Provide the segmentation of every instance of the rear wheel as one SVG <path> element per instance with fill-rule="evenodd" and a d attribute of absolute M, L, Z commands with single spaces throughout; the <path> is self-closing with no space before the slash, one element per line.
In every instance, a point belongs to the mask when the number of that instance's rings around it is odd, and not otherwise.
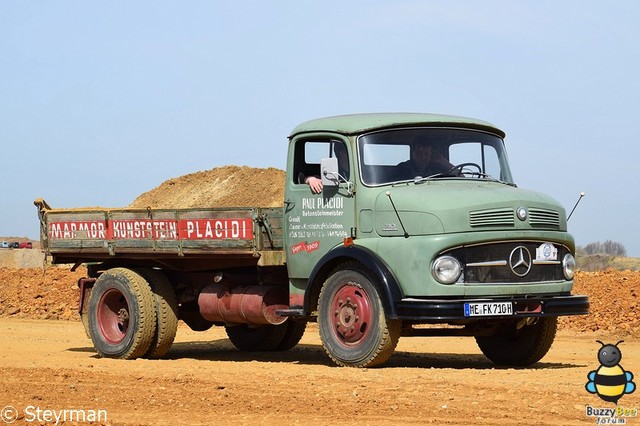
<path fill-rule="evenodd" d="M 399 340 L 401 324 L 400 320 L 390 320 L 385 317 L 382 301 L 375 287 L 365 271 L 355 264 L 347 264 L 333 273 L 324 284 L 319 297 L 318 320 L 320 335 L 325 351 L 335 363 L 342 366 L 361 367 L 369 367 L 382 364 L 392 355 Z"/>
<path fill-rule="evenodd" d="M 90 332 L 89 319 L 88 308 L 82 310 L 84 311 L 80 313 L 80 316 L 81 322 L 85 331 L 86 337 L 91 338 Z"/>
<path fill-rule="evenodd" d="M 197 302 L 185 302 L 180 305 L 179 315 L 179 319 L 183 321 L 194 331 L 206 331 L 213 327 L 214 322 L 207 320 L 200 314 L 199 309 Z"/>
<path fill-rule="evenodd" d="M 287 323 L 279 325 L 270 325 L 254 326 L 244 325 L 225 326 L 227 335 L 235 347 L 243 351 L 272 351 L 277 350 L 278 346 L 282 343 L 287 330 Z"/>
<path fill-rule="evenodd" d="M 150 347 L 144 356 L 148 358 L 160 358 L 164 356 L 170 348 L 175 338 L 178 325 L 178 305 L 173 287 L 167 277 L 161 271 L 149 268 L 143 268 L 136 270 L 148 283 L 152 290 L 156 313 L 156 331 Z"/>
<path fill-rule="evenodd" d="M 84 293 L 81 295 L 82 307 L 80 314 L 80 319 L 85 331 L 87 337 L 91 340 L 89 321 L 89 302 L 91 294 L 93 283 L 90 285 L 79 285 L 79 289 Z"/>
<path fill-rule="evenodd" d="M 544 317 L 533 319 L 533 322 L 518 327 L 518 321 L 509 321 L 500 326 L 496 334 L 489 336 L 476 336 L 476 342 L 485 356 L 496 364 L 515 366 L 527 366 L 535 363 L 542 359 L 550 349 L 555 337 L 557 329 L 557 317 Z"/>
<path fill-rule="evenodd" d="M 291 349 L 297 345 L 303 336 L 307 325 L 307 321 L 289 319 L 286 323 L 282 324 L 287 327 L 282 340 L 276 347 L 275 350 L 280 351 L 287 351 Z"/>
<path fill-rule="evenodd" d="M 151 289 L 144 278 L 133 271 L 125 268 L 113 268 L 102 274 L 96 281 L 89 300 L 88 319 L 90 335 L 95 348 L 101 356 L 106 357 L 126 359 L 133 359 L 143 356 L 150 348 L 156 329 L 156 321 L 155 306 Z"/>

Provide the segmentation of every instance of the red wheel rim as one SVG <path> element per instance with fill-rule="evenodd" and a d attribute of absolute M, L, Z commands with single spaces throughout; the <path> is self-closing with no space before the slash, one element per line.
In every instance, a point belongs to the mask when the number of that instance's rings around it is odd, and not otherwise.
<path fill-rule="evenodd" d="M 129 306 L 123 293 L 116 289 L 108 289 L 102 296 L 98 304 L 97 316 L 97 320 L 101 333 L 105 340 L 112 344 L 118 344 L 125 338 L 129 324 Z"/>
<path fill-rule="evenodd" d="M 349 283 L 341 287 L 334 295 L 331 305 L 331 321 L 332 329 L 341 344 L 352 347 L 360 345 L 366 338 L 370 330 L 370 324 L 372 319 L 371 302 L 366 292 L 360 287 L 354 284 Z"/>

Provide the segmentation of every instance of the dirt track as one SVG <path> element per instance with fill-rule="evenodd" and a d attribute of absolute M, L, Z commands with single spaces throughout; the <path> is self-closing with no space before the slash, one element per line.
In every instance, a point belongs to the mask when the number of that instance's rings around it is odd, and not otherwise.
<path fill-rule="evenodd" d="M 311 325 L 299 346 L 285 354 L 240 353 L 229 344 L 221 327 L 198 334 L 181 325 L 176 343 L 169 352 L 168 359 L 124 361 L 98 358 L 78 321 L 50 321 L 2 318 L 0 341 L 0 405 L 16 407 L 21 416 L 16 424 L 24 424 L 35 412 L 33 406 L 45 410 L 106 410 L 108 423 L 115 425 L 206 424 L 337 424 L 342 423 L 375 424 L 476 424 L 480 425 L 547 424 L 595 424 L 595 419 L 585 416 L 585 406 L 612 407 L 584 390 L 587 373 L 598 368 L 596 335 L 562 331 L 548 357 L 530 369 L 501 369 L 486 361 L 470 338 L 402 338 L 397 351 L 385 368 L 359 370 L 332 366 L 321 348 L 315 325 Z M 634 339 L 621 344 L 624 369 L 640 373 L 640 342 Z M 619 405 L 640 408 L 639 393 L 623 396 Z M 640 418 L 629 418 L 628 424 L 640 423 Z"/>
<path fill-rule="evenodd" d="M 197 334 L 181 323 L 176 340 L 166 359 L 125 361 L 98 358 L 76 315 L 77 279 L 86 272 L 81 268 L 73 273 L 62 268 L 32 269 L 0 269 L 0 408 L 13 405 L 22 416 L 15 424 L 28 424 L 27 406 L 51 410 L 107 410 L 109 425 L 199 424 L 326 424 L 349 423 L 372 424 L 506 424 L 595 424 L 595 419 L 585 416 L 585 406 L 612 407 L 584 390 L 588 372 L 598 368 L 596 338 L 611 344 L 623 339 L 621 366 L 636 375 L 635 383 L 640 385 L 640 319 L 637 313 L 640 273 L 611 271 L 578 274 L 574 291 L 591 296 L 591 315 L 584 317 L 562 318 L 560 334 L 547 357 L 533 367 L 522 369 L 498 369 L 481 355 L 472 338 L 402 338 L 394 357 L 382 368 L 360 370 L 334 367 L 322 350 L 315 324 L 311 324 L 300 345 L 289 352 L 272 354 L 238 352 L 229 342 L 221 327 Z M 620 406 L 640 408 L 640 391 L 622 397 Z M 627 424 L 640 424 L 640 417 L 627 419 Z"/>

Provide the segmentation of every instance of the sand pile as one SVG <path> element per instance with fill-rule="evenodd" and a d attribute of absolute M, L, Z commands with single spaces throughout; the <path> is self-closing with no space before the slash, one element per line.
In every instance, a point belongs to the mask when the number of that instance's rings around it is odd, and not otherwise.
<path fill-rule="evenodd" d="M 183 208 L 206 207 L 278 207 L 283 206 L 285 181 L 285 171 L 273 168 L 253 168 L 245 166 L 224 166 L 167 180 L 159 186 L 139 196 L 129 207 L 136 208 Z"/>

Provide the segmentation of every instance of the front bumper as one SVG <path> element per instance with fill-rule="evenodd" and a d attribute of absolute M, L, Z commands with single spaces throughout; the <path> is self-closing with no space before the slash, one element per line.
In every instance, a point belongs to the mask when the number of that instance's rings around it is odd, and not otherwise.
<path fill-rule="evenodd" d="M 579 315 L 588 314 L 590 305 L 588 296 L 578 295 L 567 295 L 565 296 L 518 297 L 502 297 L 459 299 L 424 299 L 412 298 L 399 300 L 396 305 L 397 318 L 402 320 L 417 321 L 436 321 L 441 322 L 459 320 L 476 320 L 522 318 L 527 317 L 545 317 Z M 486 303 L 489 302 L 513 302 L 513 314 L 475 317 L 468 317 L 464 315 L 464 305 L 468 303 Z"/>

